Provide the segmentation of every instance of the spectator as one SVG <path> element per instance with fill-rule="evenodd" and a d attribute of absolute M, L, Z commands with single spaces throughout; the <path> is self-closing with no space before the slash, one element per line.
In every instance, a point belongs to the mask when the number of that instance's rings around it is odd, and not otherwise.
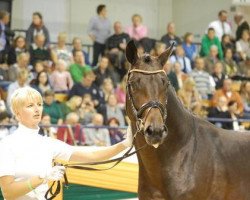
<path fill-rule="evenodd" d="M 188 77 L 188 75 L 181 70 L 181 65 L 178 61 L 174 63 L 173 66 L 173 72 L 175 75 L 177 79 L 179 88 L 182 88 L 183 87 L 183 83 Z"/>
<path fill-rule="evenodd" d="M 213 28 L 209 28 L 207 34 L 204 35 L 202 39 L 200 52 L 200 56 L 204 57 L 209 55 L 210 50 L 213 45 L 217 46 L 219 59 L 223 59 L 223 53 L 220 40 L 219 40 L 217 36 L 215 36 L 215 29 Z"/>
<path fill-rule="evenodd" d="M 42 95 L 47 91 L 52 89 L 49 82 L 49 77 L 47 72 L 46 71 L 43 71 L 39 72 L 36 78 L 37 79 L 35 79 L 29 84 L 35 89 Z"/>
<path fill-rule="evenodd" d="M 161 53 L 163 53 L 166 49 L 166 44 L 161 42 L 156 42 L 154 48 L 150 53 L 151 55 L 156 57 L 161 55 Z"/>
<path fill-rule="evenodd" d="M 227 119 L 231 118 L 231 116 L 228 110 L 227 101 L 227 100 L 224 96 L 220 96 L 222 97 L 219 97 L 217 106 L 209 108 L 208 117 L 211 118 L 216 118 Z M 214 121 L 210 121 L 218 127 L 225 129 L 232 129 L 232 124 L 231 122 L 227 122 L 218 120 Z"/>
<path fill-rule="evenodd" d="M 16 37 L 13 43 L 12 48 L 11 46 L 8 52 L 7 63 L 8 65 L 12 65 L 16 63 L 17 61 L 17 57 L 22 53 L 27 52 L 26 43 L 25 38 L 22 36 L 20 35 Z"/>
<path fill-rule="evenodd" d="M 17 80 L 9 85 L 7 93 L 7 105 L 9 109 L 10 107 L 10 100 L 11 96 L 14 92 L 14 91 L 27 85 L 28 85 L 28 71 L 24 69 L 23 69 L 19 71 L 18 70 L 17 79 Z"/>
<path fill-rule="evenodd" d="M 72 96 L 69 100 L 60 104 L 62 113 L 63 115 L 63 119 L 65 119 L 67 115 L 68 114 L 72 112 L 77 112 L 77 109 L 79 109 L 81 105 L 82 101 L 82 97 L 78 96 Z"/>
<path fill-rule="evenodd" d="M 123 31 L 121 22 L 117 21 L 114 24 L 114 34 L 109 37 L 106 42 L 106 48 L 108 52 L 107 53 L 110 61 L 115 70 L 119 75 L 120 81 L 126 73 L 127 72 L 125 68 L 125 51 L 126 45 L 130 39 L 128 34 L 124 33 Z"/>
<path fill-rule="evenodd" d="M 148 36 L 148 28 L 144 25 L 142 25 L 142 19 L 141 15 L 138 14 L 134 14 L 132 17 L 132 25 L 128 27 L 127 27 L 126 31 L 130 38 L 136 41 L 139 41 L 144 38 Z"/>
<path fill-rule="evenodd" d="M 206 56 L 204 60 L 205 60 L 205 70 L 210 74 L 214 73 L 213 72 L 213 67 L 215 63 L 219 62 L 218 55 L 218 47 L 216 45 L 212 45 L 210 48 L 209 55 Z"/>
<path fill-rule="evenodd" d="M 80 120 L 79 118 L 81 124 L 86 125 L 90 123 L 91 123 L 93 116 L 96 112 L 94 103 L 90 94 L 85 94 L 84 96 L 83 94 L 83 99 L 80 107 L 77 112 L 79 116 Z"/>
<path fill-rule="evenodd" d="M 124 114 L 122 110 L 118 105 L 116 95 L 114 94 L 110 94 L 108 98 L 106 108 L 107 106 L 107 119 L 109 119 L 113 117 L 117 119 L 118 119 L 118 122 L 119 120 L 121 126 L 125 126 L 125 121 Z"/>
<path fill-rule="evenodd" d="M 14 36 L 14 32 L 13 32 L 9 29 L 7 25 L 9 24 L 10 19 L 10 15 L 7 11 L 1 10 L 0 11 L 0 64 L 2 64 L 6 62 L 5 57 L 9 49 L 10 42 L 9 38 Z"/>
<path fill-rule="evenodd" d="M 52 88 L 54 92 L 59 93 L 64 93 L 68 94 L 68 93 L 73 86 L 73 81 L 71 76 L 69 72 L 67 70 L 66 72 L 66 67 L 67 63 L 63 60 L 59 59 L 57 63 L 56 64 L 56 68 L 51 74 L 49 77 L 50 83 Z"/>
<path fill-rule="evenodd" d="M 36 39 L 35 39 L 37 35 L 44 35 L 44 47 L 48 47 L 50 43 L 50 37 L 49 32 L 45 25 L 44 26 L 43 18 L 42 14 L 39 12 L 34 12 L 32 16 L 32 22 L 27 31 L 26 36 L 26 40 L 28 45 L 30 45 L 34 44 Z"/>
<path fill-rule="evenodd" d="M 31 59 L 31 63 L 34 67 L 34 64 L 38 61 L 44 61 L 44 64 L 48 63 L 47 64 L 49 68 L 51 66 L 50 62 L 52 58 L 51 51 L 45 45 L 45 36 L 41 34 L 37 34 L 35 37 L 34 42 L 36 43 L 33 43 L 30 47 L 30 51 L 29 49 Z"/>
<path fill-rule="evenodd" d="M 225 50 L 229 48 L 232 49 L 233 52 L 235 52 L 235 44 L 231 39 L 230 35 L 228 34 L 224 34 L 222 37 L 221 43 L 223 54 L 223 55 L 225 54 Z"/>
<path fill-rule="evenodd" d="M 213 106 L 217 106 L 219 97 L 223 96 L 226 97 L 228 104 L 231 101 L 236 101 L 238 106 L 237 113 L 238 115 L 242 114 L 243 110 L 243 103 L 241 97 L 237 91 L 233 91 L 232 88 L 232 80 L 230 79 L 225 79 L 223 82 L 223 87 L 220 89 L 215 91 L 215 92 L 212 99 L 212 104 Z"/>
<path fill-rule="evenodd" d="M 79 37 L 74 37 L 72 43 L 73 47 L 72 52 L 74 55 L 74 51 L 82 51 L 83 53 L 84 59 L 86 64 L 90 66 L 91 64 L 89 60 L 89 54 L 85 51 L 83 50 L 82 41 Z"/>
<path fill-rule="evenodd" d="M 243 30 L 242 33 L 241 37 L 236 43 L 236 51 L 239 56 L 240 60 L 246 60 L 247 57 L 250 57 L 250 44 L 249 40 L 250 36 L 249 34 L 249 30 Z"/>
<path fill-rule="evenodd" d="M 114 92 L 116 94 L 117 100 L 119 107 L 123 110 L 125 110 L 126 96 L 126 90 L 127 76 L 124 76 L 121 82 L 117 87 Z"/>
<path fill-rule="evenodd" d="M 237 74 L 238 72 L 238 67 L 236 63 L 233 59 L 233 53 L 232 49 L 228 48 L 226 48 L 224 54 L 224 58 L 223 62 L 225 75 L 229 76 L 230 77 L 231 77 Z"/>
<path fill-rule="evenodd" d="M 7 112 L 7 106 L 6 105 L 4 92 L 2 88 L 0 88 L 0 113 L 3 112 Z"/>
<path fill-rule="evenodd" d="M 8 127 L 6 126 L 9 125 L 10 121 L 10 117 L 8 113 L 6 112 L 0 112 L 0 141 L 4 138 L 10 134 L 10 131 Z"/>
<path fill-rule="evenodd" d="M 173 64 L 171 64 L 169 58 L 166 63 L 163 67 L 163 69 L 166 73 L 169 80 L 172 86 L 174 87 L 175 91 L 178 91 L 180 89 L 179 86 L 176 74 L 173 71 Z"/>
<path fill-rule="evenodd" d="M 205 71 L 204 70 L 205 65 L 204 63 L 204 59 L 199 57 L 198 56 L 195 60 L 195 67 L 193 71 L 191 72 L 190 76 L 194 79 L 196 86 L 197 89 L 202 99 L 208 99 L 212 94 L 214 89 L 211 83 L 210 79 L 210 75 Z"/>
<path fill-rule="evenodd" d="M 83 97 L 82 96 L 86 94 L 90 94 L 93 100 L 93 101 L 96 111 L 102 113 L 105 117 L 106 113 L 105 103 L 103 91 L 99 88 L 94 85 L 93 82 L 95 79 L 95 74 L 91 71 L 85 73 L 81 83 L 75 83 L 70 91 L 69 95 L 69 99 L 70 98 L 75 95 L 79 96 Z"/>
<path fill-rule="evenodd" d="M 88 125 L 93 127 L 95 128 L 85 128 L 84 130 L 86 137 L 86 145 L 103 146 L 110 146 L 111 144 L 109 133 L 108 129 L 104 128 L 98 128 L 103 125 L 104 120 L 102 115 L 97 113 L 93 115 L 92 123 Z"/>
<path fill-rule="evenodd" d="M 98 15 L 92 18 L 89 23 L 88 28 L 88 33 L 92 41 L 94 42 L 93 47 L 93 59 L 92 66 L 96 66 L 99 56 L 104 54 L 105 48 L 105 43 L 108 37 L 110 36 L 111 32 L 111 23 L 109 19 L 107 17 L 107 10 L 105 5 L 102 4 L 97 7 L 97 13 Z"/>
<path fill-rule="evenodd" d="M 197 49 L 195 44 L 194 43 L 194 37 L 193 33 L 187 32 L 184 36 L 184 40 L 182 44 L 182 46 L 184 50 L 186 56 L 191 61 L 192 67 L 194 64 L 194 60 L 197 54 Z"/>
<path fill-rule="evenodd" d="M 218 38 L 221 41 L 223 34 L 227 34 L 232 35 L 232 32 L 230 24 L 227 21 L 227 16 L 228 18 L 227 14 L 228 15 L 227 11 L 223 10 L 221 10 L 220 12 L 219 10 L 218 16 L 218 20 L 211 22 L 208 26 L 208 28 L 213 28 L 215 30 L 215 34 Z"/>
<path fill-rule="evenodd" d="M 201 113 L 202 104 L 201 99 L 198 92 L 195 87 L 195 82 L 192 77 L 188 78 L 184 81 L 183 88 L 179 90 L 178 90 L 177 94 L 180 99 L 185 107 L 189 110 L 198 115 L 202 114 Z"/>
<path fill-rule="evenodd" d="M 215 63 L 212 75 L 213 79 L 215 83 L 215 89 L 217 90 L 222 88 L 224 79 L 226 78 L 225 74 L 223 72 L 223 66 L 221 62 L 216 62 L 218 63 Z"/>
<path fill-rule="evenodd" d="M 114 93 L 114 85 L 111 79 L 109 78 L 108 78 L 104 79 L 104 80 L 100 88 L 101 88 L 104 94 L 105 103 L 106 102 L 108 101 L 108 97 L 112 94 Z"/>
<path fill-rule="evenodd" d="M 231 125 L 230 129 L 232 130 L 239 131 L 241 129 L 240 125 L 238 121 L 239 117 L 238 112 L 238 106 L 236 101 L 230 101 L 228 104 L 228 108 L 230 115 L 230 119 L 234 120 L 233 121 L 232 123 L 231 121 Z"/>
<path fill-rule="evenodd" d="M 83 132 L 79 123 L 79 117 L 75 112 L 71 112 L 67 114 L 65 121 L 62 127 L 59 127 L 57 133 L 57 139 L 58 139 L 65 142 L 66 143 L 72 145 L 83 145 L 85 142 L 85 137 Z"/>
<path fill-rule="evenodd" d="M 245 119 L 250 119 L 250 82 L 244 81 L 246 82 L 242 82 L 240 90 L 240 94 L 242 99 L 243 105 L 244 106 L 243 109 L 243 114 L 242 118 Z"/>
<path fill-rule="evenodd" d="M 91 70 L 91 67 L 85 63 L 83 52 L 81 50 L 77 50 L 73 52 L 74 62 L 74 64 L 70 65 L 69 70 L 69 71 L 74 82 L 75 83 L 80 83 L 83 77 L 86 72 Z"/>
<path fill-rule="evenodd" d="M 33 73 L 31 71 L 33 66 L 29 65 L 30 57 L 29 53 L 27 53 L 23 52 L 19 54 L 17 58 L 17 63 L 14 63 L 16 64 L 10 66 L 8 72 L 9 81 L 15 81 L 17 78 L 18 71 L 22 70 L 23 69 L 28 71 L 29 72 L 28 77 L 28 82 L 30 82 L 34 77 L 33 78 Z"/>
<path fill-rule="evenodd" d="M 37 77 L 37 74 L 42 71 L 46 71 L 46 68 L 43 62 L 44 61 L 37 61 L 33 67 L 34 69 L 33 73 L 33 77 Z"/>
<path fill-rule="evenodd" d="M 248 30 L 248 31 L 250 30 L 248 22 L 245 20 L 243 14 L 238 12 L 238 14 L 237 12 L 234 16 L 234 20 L 237 26 L 236 33 L 236 41 L 237 41 L 241 38 L 242 34 L 242 33 L 244 30 Z"/>
<path fill-rule="evenodd" d="M 49 115 L 51 119 L 51 123 L 54 124 L 61 125 L 63 122 L 63 116 L 60 105 L 54 100 L 54 92 L 52 90 L 48 90 L 44 93 L 43 98 L 44 96 L 44 102 L 43 106 L 44 112 L 45 113 Z"/>
<path fill-rule="evenodd" d="M 103 56 L 101 59 L 99 64 L 98 67 L 93 70 L 94 74 L 95 72 L 96 78 L 94 84 L 99 87 L 103 84 L 104 79 L 108 78 L 112 79 L 113 82 L 116 87 L 117 84 L 119 79 L 113 69 L 112 70 L 109 64 L 109 58 L 107 56 Z"/>
<path fill-rule="evenodd" d="M 178 45 L 176 48 L 175 53 L 175 55 L 173 55 L 170 57 L 170 61 L 172 64 L 176 62 L 177 60 L 181 65 L 181 69 L 183 72 L 188 74 L 189 73 L 192 71 L 191 62 L 185 55 L 184 49 L 183 49 L 182 45 Z"/>
<path fill-rule="evenodd" d="M 111 145 L 118 143 L 124 139 L 124 135 L 118 127 L 120 126 L 119 120 L 114 117 L 108 120 L 108 126 L 110 127 L 109 132 L 110 139 L 111 143 Z"/>
<path fill-rule="evenodd" d="M 181 40 L 177 35 L 176 37 L 175 28 L 175 24 L 173 22 L 169 22 L 171 23 L 168 23 L 167 28 L 167 32 L 166 34 L 162 36 L 161 41 L 162 42 L 166 44 L 167 48 L 174 42 L 177 45 L 181 45 L 182 41 Z"/>
<path fill-rule="evenodd" d="M 250 77 L 250 57 L 246 57 L 246 60 L 242 61 L 238 64 L 239 68 L 239 74 L 246 77 Z"/>
<path fill-rule="evenodd" d="M 69 65 L 73 63 L 73 58 L 72 51 L 71 53 L 69 49 L 68 49 L 66 45 L 67 39 L 67 34 L 64 32 L 60 32 L 58 35 L 57 40 L 57 44 L 54 48 L 53 51 L 55 51 L 55 54 L 57 58 L 56 61 L 60 60 L 64 60 L 66 63 L 66 67 L 67 69 Z"/>
<path fill-rule="evenodd" d="M 56 138 L 57 129 L 51 126 L 51 119 L 49 115 L 45 113 L 43 113 L 40 124 L 41 127 L 38 133 L 43 136 L 54 138 Z"/>

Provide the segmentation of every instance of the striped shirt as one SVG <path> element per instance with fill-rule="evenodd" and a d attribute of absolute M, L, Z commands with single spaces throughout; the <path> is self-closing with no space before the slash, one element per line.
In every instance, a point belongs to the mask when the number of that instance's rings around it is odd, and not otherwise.
<path fill-rule="evenodd" d="M 195 69 L 190 73 L 190 75 L 194 80 L 196 84 L 196 87 L 198 91 L 204 100 L 205 99 L 207 98 L 209 94 L 212 94 L 213 88 L 210 80 L 210 76 L 207 72 L 203 71 L 199 71 Z"/>

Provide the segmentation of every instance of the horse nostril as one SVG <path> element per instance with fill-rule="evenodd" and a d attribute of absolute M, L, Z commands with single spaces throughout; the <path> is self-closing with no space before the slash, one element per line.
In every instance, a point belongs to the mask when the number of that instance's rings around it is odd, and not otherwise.
<path fill-rule="evenodd" d="M 153 134 L 153 127 L 151 125 L 147 127 L 146 132 L 147 135 L 150 136 Z"/>

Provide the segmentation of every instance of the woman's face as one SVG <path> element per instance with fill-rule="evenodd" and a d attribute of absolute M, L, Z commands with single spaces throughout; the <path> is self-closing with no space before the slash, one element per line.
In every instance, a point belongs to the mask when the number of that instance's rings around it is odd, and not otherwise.
<path fill-rule="evenodd" d="M 190 35 L 186 38 L 186 42 L 191 43 L 193 43 L 194 37 L 192 34 Z"/>
<path fill-rule="evenodd" d="M 19 49 L 25 48 L 25 39 L 23 37 L 19 37 L 16 41 L 16 47 L 21 48 Z"/>
<path fill-rule="evenodd" d="M 38 73 L 44 70 L 44 67 L 42 63 L 36 63 L 35 67 L 35 71 Z"/>
<path fill-rule="evenodd" d="M 115 96 L 116 95 L 110 95 L 108 100 L 108 104 L 111 106 L 116 106 L 117 104 L 117 100 Z"/>
<path fill-rule="evenodd" d="M 133 25 L 136 27 L 140 25 L 141 23 L 141 18 L 138 16 L 134 16 L 132 20 Z"/>
<path fill-rule="evenodd" d="M 114 88 L 112 82 L 108 81 L 105 83 L 104 84 L 104 89 L 107 91 L 111 92 L 113 89 Z"/>
<path fill-rule="evenodd" d="M 228 58 L 230 58 L 231 60 L 232 56 L 232 51 L 231 50 L 227 50 L 225 53 L 225 57 Z"/>
<path fill-rule="evenodd" d="M 47 79 L 48 81 L 47 74 L 44 72 L 42 72 L 39 77 L 39 83 L 43 85 L 46 85 Z"/>
<path fill-rule="evenodd" d="M 242 34 L 242 38 L 244 41 L 248 41 L 249 39 L 249 32 L 248 31 L 244 31 Z"/>
<path fill-rule="evenodd" d="M 39 123 L 40 123 L 43 109 L 43 104 L 41 100 L 37 99 L 28 99 L 24 104 L 18 111 L 18 113 L 16 114 L 18 121 L 22 123 L 24 125 L 30 128 L 37 128 Z"/>
<path fill-rule="evenodd" d="M 40 25 L 42 20 L 40 18 L 38 15 L 33 15 L 32 20 L 33 24 L 36 25 Z"/>

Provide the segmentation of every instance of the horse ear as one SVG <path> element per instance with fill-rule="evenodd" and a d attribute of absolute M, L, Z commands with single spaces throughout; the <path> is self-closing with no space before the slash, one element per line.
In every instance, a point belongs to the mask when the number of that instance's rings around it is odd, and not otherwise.
<path fill-rule="evenodd" d="M 133 40 L 130 40 L 127 45 L 126 48 L 126 57 L 129 62 L 131 65 L 135 64 L 135 62 L 136 62 L 138 58 L 137 49 Z"/>
<path fill-rule="evenodd" d="M 173 48 L 175 44 L 175 42 L 172 42 L 171 46 L 158 57 L 159 61 L 162 66 L 164 66 L 168 59 L 171 54 L 172 54 Z"/>

